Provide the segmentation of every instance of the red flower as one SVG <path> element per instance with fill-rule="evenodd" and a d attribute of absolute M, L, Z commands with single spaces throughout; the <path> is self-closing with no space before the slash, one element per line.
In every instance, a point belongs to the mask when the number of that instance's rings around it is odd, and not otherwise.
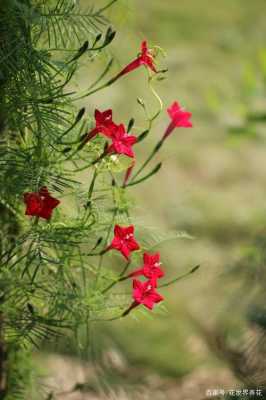
<path fill-rule="evenodd" d="M 129 157 L 134 157 L 134 153 L 131 147 L 135 144 L 137 140 L 136 136 L 126 134 L 125 127 L 122 123 L 116 127 L 116 129 L 113 129 L 111 137 L 112 143 L 107 149 L 107 153 L 112 153 L 123 154 Z"/>
<path fill-rule="evenodd" d="M 60 203 L 60 201 L 52 197 L 48 191 L 47 187 L 43 187 L 37 192 L 24 193 L 24 203 L 26 204 L 26 208 L 25 215 L 35 216 L 43 218 L 48 220 L 51 218 L 54 207 L 55 209 Z"/>
<path fill-rule="evenodd" d="M 190 120 L 189 120 L 192 115 L 191 113 L 186 111 L 180 106 L 178 102 L 174 102 L 167 110 L 168 114 L 171 119 L 171 121 L 164 134 L 163 139 L 166 139 L 170 134 L 176 127 L 192 127 L 192 124 Z"/>
<path fill-rule="evenodd" d="M 148 49 L 147 43 L 148 42 L 144 41 L 141 44 L 141 52 L 135 60 L 134 60 L 129 64 L 119 73 L 115 79 L 115 80 L 124 75 L 136 69 L 142 65 L 144 65 L 149 68 L 154 72 L 157 73 L 156 69 L 154 65 L 154 58 L 150 49 Z"/>
<path fill-rule="evenodd" d="M 151 281 L 147 281 L 143 283 L 141 281 L 134 279 L 133 282 L 133 295 L 134 303 L 132 304 L 137 305 L 142 304 L 149 309 L 153 309 L 154 305 L 155 304 L 160 302 L 165 299 L 158 293 L 156 291 Z"/>
<path fill-rule="evenodd" d="M 145 253 L 144 252 L 143 259 L 144 265 L 140 268 L 134 271 L 130 274 L 129 273 L 128 277 L 134 277 L 142 275 L 149 279 L 153 286 L 153 287 L 157 287 L 157 279 L 158 279 L 164 276 L 164 272 L 160 267 L 161 263 L 160 262 L 160 253 L 151 254 Z"/>
<path fill-rule="evenodd" d="M 113 129 L 115 129 L 117 125 L 113 122 L 112 117 L 112 111 L 111 109 L 101 112 L 100 111 L 96 109 L 94 114 L 95 120 L 95 128 L 92 129 L 87 135 L 84 141 L 87 142 L 97 135 L 98 133 L 102 133 L 104 135 L 108 137 L 110 137 L 112 134 Z"/>
<path fill-rule="evenodd" d="M 131 225 L 127 227 L 122 227 L 118 225 L 115 225 L 114 230 L 114 235 L 115 235 L 110 245 L 106 250 L 115 249 L 119 251 L 120 251 L 127 260 L 129 259 L 131 252 L 132 252 L 139 249 L 140 248 L 134 237 L 134 227 L 135 226 Z"/>

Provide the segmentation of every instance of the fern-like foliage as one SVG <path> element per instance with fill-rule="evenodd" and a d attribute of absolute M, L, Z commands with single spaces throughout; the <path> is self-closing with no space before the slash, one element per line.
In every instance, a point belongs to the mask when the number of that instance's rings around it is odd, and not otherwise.
<path fill-rule="evenodd" d="M 8 361 L 10 365 L 19 358 L 19 353 L 33 346 L 39 347 L 42 342 L 77 330 L 91 321 L 118 319 L 125 314 L 132 302 L 131 294 L 109 291 L 125 278 L 129 267 L 140 265 L 142 258 L 138 252 L 131 257 L 132 265 L 107 251 L 115 224 L 132 224 L 129 208 L 131 203 L 123 179 L 119 174 L 127 170 L 132 164 L 128 159 L 106 152 L 106 138 L 96 137 L 86 145 L 79 146 L 92 126 L 91 121 L 84 108 L 76 109 L 74 101 L 100 89 L 105 86 L 100 83 L 112 66 L 112 59 L 108 62 L 85 93 L 81 95 L 70 90 L 69 85 L 78 68 L 80 57 L 86 59 L 88 66 L 114 39 L 115 33 L 108 25 L 104 13 L 117 0 L 112 0 L 100 9 L 91 7 L 84 9 L 74 0 L 4 0 L 0 5 L 0 86 L 1 90 L 0 107 L 0 208 L 2 227 L 0 262 L 0 347 L 7 347 L 7 360 L 0 359 L 0 372 Z M 37 193 L 46 186 L 51 194 L 60 198 L 60 206 L 54 210 L 51 221 L 25 216 L 24 193 Z M 28 398 L 27 387 L 29 380 L 20 377 L 19 365 L 12 374 L 9 370 L 7 384 L 3 390 L 11 400 Z M 170 237 L 159 235 L 143 241 L 143 250 L 150 250 L 160 242 L 177 237 L 176 233 Z M 154 175 L 160 168 L 161 163 L 152 172 L 136 180 L 133 185 Z M 150 128 L 141 134 L 141 141 L 150 130 L 158 113 L 147 121 Z M 27 376 L 31 369 L 21 369 Z M 130 120 L 128 132 L 135 121 Z M 113 270 L 109 267 L 114 263 L 118 266 Z M 107 85 L 115 82 L 116 78 L 108 81 Z M 144 166 L 153 158 L 153 152 Z M 151 89 L 158 102 L 158 95 Z"/>
<path fill-rule="evenodd" d="M 76 1 L 74 0 L 63 1 L 59 0 L 57 2 L 44 0 L 37 3 L 34 13 L 36 24 L 35 40 L 38 42 L 40 37 L 47 45 L 49 49 L 63 49 L 64 51 L 70 48 L 75 48 L 82 45 L 86 37 L 92 42 L 107 22 L 107 20 L 101 12 L 100 10 L 96 10 L 93 6 L 90 6 L 85 9 L 78 6 Z"/>

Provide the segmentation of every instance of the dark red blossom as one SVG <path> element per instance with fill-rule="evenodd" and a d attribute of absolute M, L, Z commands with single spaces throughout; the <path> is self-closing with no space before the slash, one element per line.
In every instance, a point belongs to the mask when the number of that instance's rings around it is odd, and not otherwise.
<path fill-rule="evenodd" d="M 175 101 L 167 110 L 169 116 L 171 120 L 171 121 L 166 130 L 164 134 L 163 139 L 166 139 L 171 133 L 175 128 L 180 127 L 186 127 L 184 128 L 192 127 L 192 123 L 191 123 L 190 119 L 192 115 L 190 112 L 188 112 L 181 107 L 179 103 Z"/>
<path fill-rule="evenodd" d="M 157 288 L 157 279 L 158 279 L 164 276 L 164 272 L 160 267 L 161 264 L 160 259 L 160 253 L 156 252 L 158 253 L 152 254 L 144 253 L 143 258 L 143 263 L 144 263 L 142 267 L 134 271 L 130 274 L 129 273 L 128 277 L 134 277 L 143 275 L 144 276 L 149 279 L 153 286 Z"/>
<path fill-rule="evenodd" d="M 138 243 L 137 242 L 134 237 L 134 227 L 135 226 L 131 225 L 127 227 L 123 227 L 118 225 L 115 225 L 114 230 L 114 237 L 111 243 L 106 250 L 115 249 L 117 250 L 128 260 L 132 252 L 139 249 L 140 248 Z"/>
<path fill-rule="evenodd" d="M 54 207 L 55 208 L 60 204 L 59 200 L 51 196 L 47 188 L 48 187 L 43 186 L 38 192 L 30 192 L 24 193 L 24 203 L 26 204 L 26 208 L 25 215 L 35 216 L 43 218 L 48 220 L 51 218 Z"/>
<path fill-rule="evenodd" d="M 101 112 L 100 111 L 96 109 L 94 114 L 95 120 L 95 128 L 94 128 L 89 132 L 85 138 L 84 142 L 86 143 L 94 137 L 99 133 L 101 133 L 109 138 L 112 134 L 114 128 L 115 129 L 117 125 L 113 122 L 112 117 L 112 111 L 111 109 Z"/>
<path fill-rule="evenodd" d="M 143 283 L 140 281 L 134 278 L 133 283 L 133 297 L 134 301 L 133 305 L 138 306 L 136 305 L 142 304 L 147 308 L 152 310 L 155 304 L 160 302 L 164 300 L 164 298 L 157 292 L 156 291 L 151 281 L 147 281 Z"/>
<path fill-rule="evenodd" d="M 112 133 L 110 137 L 112 141 L 112 144 L 108 147 L 107 152 L 108 153 L 124 154 L 125 155 L 129 157 L 134 157 L 134 153 L 132 149 L 132 147 L 137 141 L 137 137 L 133 135 L 129 135 L 126 133 L 125 126 L 121 124 L 114 129 L 113 129 Z"/>
<path fill-rule="evenodd" d="M 143 41 L 141 44 L 141 52 L 136 59 L 135 59 L 130 63 L 116 76 L 115 80 L 124 75 L 136 69 L 142 65 L 146 66 L 154 72 L 156 73 L 157 72 L 154 64 L 154 57 L 151 50 L 149 49 L 147 45 L 147 41 Z"/>

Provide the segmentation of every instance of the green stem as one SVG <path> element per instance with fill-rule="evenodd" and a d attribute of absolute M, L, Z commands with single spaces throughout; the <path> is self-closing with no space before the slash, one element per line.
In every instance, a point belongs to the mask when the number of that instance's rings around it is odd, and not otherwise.
<path fill-rule="evenodd" d="M 118 76 L 112 77 L 109 81 L 86 93 L 85 94 L 73 99 L 73 101 L 77 101 L 89 96 L 96 93 L 101 90 L 109 86 L 113 83 L 118 79 Z"/>
<path fill-rule="evenodd" d="M 110 290 L 110 289 L 118 283 L 122 281 L 127 279 L 129 277 L 125 276 L 124 276 L 127 270 L 130 265 L 131 262 L 129 261 L 126 265 L 122 272 L 119 276 L 119 278 L 114 281 L 110 284 L 104 289 L 103 289 L 101 293 L 103 294 Z"/>
<path fill-rule="evenodd" d="M 149 173 L 143 177 L 137 180 L 133 181 L 132 181 L 128 184 L 124 186 L 127 187 L 135 185 L 140 183 L 148 179 L 154 175 L 161 169 L 162 163 L 158 163 L 160 164 L 157 164 L 155 168 Z"/>
<path fill-rule="evenodd" d="M 111 0 L 108 4 L 101 8 L 102 9 L 97 10 L 95 14 L 93 14 L 93 16 L 97 16 L 97 15 L 101 14 L 109 8 L 115 3 L 119 0 Z"/>
<path fill-rule="evenodd" d="M 200 265 L 196 265 L 198 266 L 193 267 L 191 270 L 184 274 L 166 283 L 159 286 L 157 287 L 160 288 L 161 288 L 169 286 L 183 279 L 191 274 L 192 274 L 197 271 L 200 267 Z"/>
<path fill-rule="evenodd" d="M 149 163 L 154 157 L 157 153 L 163 144 L 164 140 L 161 139 L 154 148 L 151 153 L 146 160 L 141 166 L 132 178 L 131 180 L 134 181 L 139 175 L 146 167 Z"/>

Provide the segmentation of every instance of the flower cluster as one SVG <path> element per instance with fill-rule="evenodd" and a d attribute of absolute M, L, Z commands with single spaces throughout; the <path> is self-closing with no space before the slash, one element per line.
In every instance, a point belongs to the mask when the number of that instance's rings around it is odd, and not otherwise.
<path fill-rule="evenodd" d="M 129 135 L 126 131 L 125 125 L 121 123 L 117 125 L 113 120 L 113 114 L 111 109 L 101 112 L 97 108 L 94 113 L 95 123 L 95 127 L 82 138 L 81 148 L 89 141 L 94 138 L 97 134 L 101 134 L 112 141 L 104 154 L 123 154 L 134 159 L 134 154 L 132 147 L 137 141 L 137 137 L 133 135 Z M 141 50 L 140 54 L 112 79 L 106 84 L 108 85 L 114 82 L 121 77 L 133 71 L 143 65 L 149 69 L 153 73 L 158 73 L 154 63 L 154 50 L 148 48 L 147 41 L 143 41 L 141 44 Z M 179 103 L 175 101 L 167 110 L 169 116 L 171 120 L 164 133 L 159 143 L 160 146 L 176 127 L 192 127 L 192 124 L 190 120 L 191 114 L 181 107 Z M 125 183 L 126 183 L 132 171 L 132 169 L 135 164 L 134 160 L 125 178 Z M 153 152 L 156 153 L 157 150 Z"/>
<path fill-rule="evenodd" d="M 112 111 L 111 109 L 101 112 L 96 109 L 94 114 L 95 118 L 95 127 L 87 134 L 83 140 L 83 145 L 92 139 L 99 133 L 103 135 L 112 141 L 106 151 L 106 154 L 110 154 L 114 153 L 119 154 L 123 154 L 129 157 L 134 158 L 134 153 L 131 147 L 136 143 L 137 139 L 136 136 L 127 134 L 125 124 L 117 124 L 113 122 L 112 115 Z"/>
<path fill-rule="evenodd" d="M 133 302 L 129 309 L 125 312 L 127 313 L 138 305 L 142 304 L 149 309 L 153 309 L 154 305 L 162 301 L 163 297 L 156 291 L 158 279 L 164 277 L 164 272 L 161 268 L 160 255 L 159 253 L 152 254 L 144 253 L 143 258 L 143 265 L 125 277 L 122 277 L 121 281 L 128 278 L 133 278 Z M 134 236 L 134 226 L 123 227 L 116 225 L 114 229 L 114 237 L 111 243 L 106 250 L 114 249 L 120 252 L 126 259 L 128 261 L 132 252 L 141 249 Z M 144 282 L 143 282 L 135 278 L 142 276 L 148 279 Z"/>
<path fill-rule="evenodd" d="M 97 134 L 101 134 L 112 141 L 111 142 L 102 155 L 96 162 L 101 159 L 106 155 L 115 154 L 122 154 L 133 159 L 132 163 L 126 172 L 124 180 L 124 186 L 128 182 L 135 164 L 135 154 L 132 148 L 132 146 L 138 142 L 137 136 L 128 134 L 123 123 L 117 124 L 113 121 L 113 113 L 111 109 L 106 110 L 102 112 L 96 109 L 94 113 L 95 123 L 95 127 L 88 133 L 85 136 L 82 140 L 80 147 L 81 148 L 88 142 L 94 138 Z M 152 152 L 149 160 L 156 154 L 166 139 L 173 131 L 176 128 L 184 127 L 185 128 L 192 127 L 192 124 L 190 120 L 192 114 L 181 107 L 179 103 L 175 101 L 167 110 L 168 114 L 170 118 L 170 122 L 167 127 L 162 137 Z"/>

